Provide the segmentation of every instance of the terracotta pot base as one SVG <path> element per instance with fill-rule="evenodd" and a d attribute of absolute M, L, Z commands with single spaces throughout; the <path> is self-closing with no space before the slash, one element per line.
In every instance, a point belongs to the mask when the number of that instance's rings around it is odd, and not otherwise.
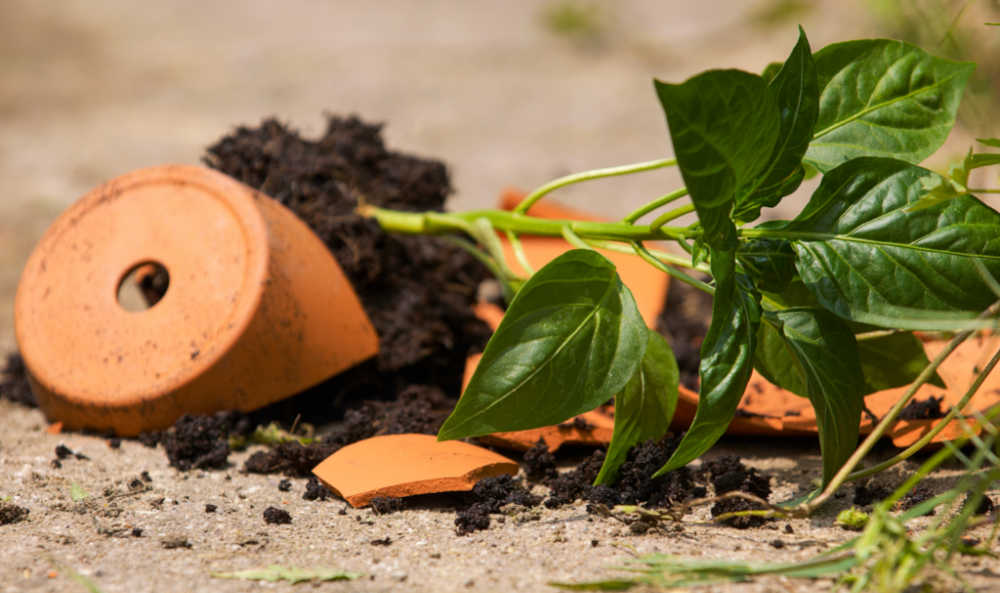
<path fill-rule="evenodd" d="M 516 462 L 485 449 L 459 441 L 437 441 L 434 436 L 422 434 L 400 434 L 374 437 L 353 443 L 337 451 L 314 468 L 313 472 L 324 484 L 354 507 L 366 506 L 375 497 L 399 497 L 455 491 L 469 491 L 481 478 L 517 474 L 519 467 Z"/>
<path fill-rule="evenodd" d="M 137 171 L 112 180 L 83 197 L 54 222 L 28 260 L 14 303 L 16 336 L 39 404 L 51 421 L 61 421 L 66 428 L 108 429 L 125 436 L 168 426 L 181 415 L 229 409 L 251 410 L 289 396 L 375 354 L 378 339 L 358 300 L 332 255 L 304 223 L 275 201 L 216 171 L 190 166 L 164 166 Z M 161 299 L 146 310 L 129 311 L 118 298 L 123 282 L 131 271 L 140 283 L 159 268 L 169 276 Z"/>

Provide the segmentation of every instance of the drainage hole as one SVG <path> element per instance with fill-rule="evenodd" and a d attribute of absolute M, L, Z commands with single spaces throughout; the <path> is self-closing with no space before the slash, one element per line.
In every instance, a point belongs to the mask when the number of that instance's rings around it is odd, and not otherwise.
<path fill-rule="evenodd" d="M 161 300 L 168 290 L 170 279 L 166 267 L 156 261 L 146 261 L 138 264 L 129 269 L 124 275 L 118 286 L 117 293 L 117 301 L 122 308 L 130 312 L 139 312 L 147 310 L 153 307 Z"/>

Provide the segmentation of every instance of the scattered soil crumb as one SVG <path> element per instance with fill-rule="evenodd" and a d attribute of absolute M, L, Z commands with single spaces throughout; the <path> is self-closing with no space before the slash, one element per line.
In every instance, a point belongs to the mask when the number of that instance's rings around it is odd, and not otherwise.
<path fill-rule="evenodd" d="M 503 509 L 509 505 L 514 505 L 526 508 L 535 507 L 541 503 L 542 497 L 531 494 L 520 481 L 507 475 L 481 479 L 474 487 L 468 497 L 474 502 L 459 510 L 455 519 L 456 531 L 457 535 L 465 535 L 474 531 L 487 529 L 490 524 L 490 513 L 501 513 Z"/>
<path fill-rule="evenodd" d="M 161 545 L 164 549 L 188 549 L 192 548 L 192 545 L 187 538 L 180 536 L 172 536 L 164 538 L 160 541 Z"/>
<path fill-rule="evenodd" d="M 141 444 L 149 448 L 156 448 L 160 443 L 162 439 L 162 432 L 158 431 L 148 431 L 144 432 L 141 432 L 136 438 Z"/>
<path fill-rule="evenodd" d="M 937 397 L 931 396 L 924 400 L 913 399 L 906 405 L 900 413 L 899 419 L 904 420 L 937 419 L 944 417 L 946 413 L 942 408 L 941 404 L 944 400 L 944 396 L 942 395 Z"/>
<path fill-rule="evenodd" d="M 523 455 L 521 464 L 524 469 L 529 480 L 538 481 L 545 481 L 554 478 L 557 474 L 555 457 L 549 450 L 544 440 L 540 438 L 533 447 L 527 450 Z"/>
<path fill-rule="evenodd" d="M 332 497 L 331 491 L 327 488 L 315 477 L 310 477 L 307 482 L 305 491 L 302 497 L 305 500 L 326 500 Z"/>
<path fill-rule="evenodd" d="M 282 492 L 287 492 L 291 490 L 292 484 L 290 480 L 286 479 L 283 479 L 278 482 L 277 489 Z"/>
<path fill-rule="evenodd" d="M 391 497 L 375 497 L 370 502 L 371 509 L 378 515 L 382 515 L 389 514 L 403 510 L 407 507 L 403 498 Z"/>
<path fill-rule="evenodd" d="M 995 509 L 995 505 L 990 497 L 986 496 L 983 496 L 976 508 L 973 514 L 978 515 L 984 515 L 992 513 Z M 972 495 L 968 494 L 963 502 L 963 509 L 972 503 Z"/>
<path fill-rule="evenodd" d="M 6 525 L 15 523 L 26 519 L 30 511 L 28 508 L 7 502 L 0 502 L 0 525 Z"/>
<path fill-rule="evenodd" d="M 264 521 L 268 524 L 290 524 L 292 521 L 292 517 L 287 511 L 272 506 L 265 509 L 263 514 Z"/>
<path fill-rule="evenodd" d="M 0 372 L 0 399 L 4 399 L 30 407 L 37 407 L 37 402 L 31 390 L 27 372 L 23 359 L 17 351 L 8 354 L 3 368 Z"/>
<path fill-rule="evenodd" d="M 370 545 L 377 546 L 388 546 L 392 544 L 392 538 L 388 536 L 382 538 L 374 539 L 370 541 Z"/>
<path fill-rule="evenodd" d="M 551 492 L 545 503 L 546 508 L 556 508 L 571 503 L 579 498 L 583 498 L 589 490 L 603 463 L 605 456 L 605 450 L 597 450 L 575 468 L 567 472 L 559 474 L 546 483 Z"/>
<path fill-rule="evenodd" d="M 898 509 L 903 510 L 908 510 L 932 498 L 935 494 L 928 486 L 916 486 L 900 499 L 897 505 Z M 886 487 L 875 500 L 881 500 L 889 496 L 892 492 L 891 488 Z M 937 512 L 932 509 L 927 515 L 933 515 Z"/>
<path fill-rule="evenodd" d="M 724 456 L 705 464 L 705 472 L 709 477 L 717 496 L 735 492 L 742 492 L 753 495 L 766 501 L 771 494 L 770 478 L 753 468 L 747 468 L 736 456 Z M 717 501 L 710 510 L 712 517 L 717 517 L 724 514 L 753 510 L 761 510 L 766 507 L 758 503 L 741 497 L 728 497 Z M 763 525 L 768 520 L 758 516 L 739 516 L 724 520 L 723 524 L 742 529 Z"/>
<path fill-rule="evenodd" d="M 475 531 L 488 529 L 490 525 L 489 509 L 489 505 L 481 503 L 475 503 L 465 508 L 458 511 L 455 521 L 456 529 L 456 534 L 460 536 L 466 535 Z"/>
<path fill-rule="evenodd" d="M 860 507 L 866 507 L 874 503 L 882 500 L 888 497 L 892 493 L 893 488 L 887 484 L 879 482 L 873 479 L 869 479 L 855 485 L 853 497 L 853 505 Z M 903 500 L 906 501 L 912 497 L 917 496 L 919 491 L 927 489 L 923 487 L 918 487 L 910 492 Z M 918 505 L 919 501 L 914 503 Z"/>
<path fill-rule="evenodd" d="M 164 432 L 161 439 L 170 463 L 174 467 L 183 471 L 194 469 L 226 468 L 229 452 L 228 436 L 242 420 L 242 415 L 234 412 L 221 412 L 213 415 L 184 415 L 170 428 Z"/>
<path fill-rule="evenodd" d="M 695 485 L 692 472 L 686 467 L 670 472 L 654 479 L 650 477 L 665 464 L 679 443 L 679 439 L 670 434 L 659 440 L 650 440 L 633 447 L 621 467 L 613 489 L 619 499 L 613 504 L 640 504 L 652 508 L 668 507 L 691 498 L 705 495 L 704 488 L 700 489 Z M 606 505 L 608 501 L 589 499 Z"/>
<path fill-rule="evenodd" d="M 204 511 L 207 513 L 215 513 L 217 510 L 217 505 L 208 503 L 210 504 L 205 504 Z"/>
<path fill-rule="evenodd" d="M 297 442 L 287 442 L 276 445 L 272 448 L 253 453 L 244 463 L 244 470 L 250 473 L 267 474 L 280 472 L 290 476 L 303 477 L 310 475 L 311 470 L 323 460 L 336 451 L 340 447 L 323 443 L 316 443 L 308 445 L 303 445 Z"/>

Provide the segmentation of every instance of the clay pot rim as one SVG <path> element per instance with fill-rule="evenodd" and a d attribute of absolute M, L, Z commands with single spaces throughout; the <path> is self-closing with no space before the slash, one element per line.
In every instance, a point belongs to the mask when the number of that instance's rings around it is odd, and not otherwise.
<path fill-rule="evenodd" d="M 263 215 L 255 204 L 258 192 L 253 190 L 253 200 L 247 200 L 247 187 L 226 175 L 204 167 L 185 164 L 167 164 L 134 170 L 100 184 L 58 216 L 39 241 L 24 267 L 25 272 L 37 267 L 44 269 L 49 250 L 44 247 L 57 245 L 64 234 L 93 209 L 116 198 L 121 194 L 142 186 L 171 183 L 195 186 L 216 199 L 232 213 L 248 246 L 252 246 L 245 266 L 244 285 L 250 289 L 244 292 L 231 316 L 232 324 L 216 342 L 218 347 L 202 356 L 174 381 L 178 389 L 190 384 L 224 357 L 247 331 L 263 298 L 263 288 L 268 272 L 270 249 L 267 241 L 253 241 L 252 237 L 268 237 L 268 230 Z M 15 339 L 33 380 L 52 392 L 68 388 L 45 371 L 48 365 L 35 363 L 46 354 L 35 350 L 32 337 L 18 320 L 20 316 L 15 314 Z M 86 393 L 88 403 L 103 402 L 125 405 L 141 404 L 156 395 L 156 390 L 147 386 L 147 390 L 109 397 L 102 393 Z M 116 279 L 114 291 L 130 270 L 150 260 L 145 256 L 136 256 L 122 271 Z M 20 282 L 15 297 L 15 313 L 27 304 L 23 300 L 30 298 L 25 282 Z M 158 306 L 172 297 L 169 289 Z M 80 385 L 74 383 L 68 389 L 80 390 Z M 122 308 L 122 315 L 137 315 Z M 171 273 L 170 265 L 161 263 Z"/>

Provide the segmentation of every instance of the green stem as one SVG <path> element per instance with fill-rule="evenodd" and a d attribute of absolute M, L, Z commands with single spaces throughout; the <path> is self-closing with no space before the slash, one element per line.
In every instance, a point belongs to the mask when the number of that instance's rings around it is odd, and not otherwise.
<path fill-rule="evenodd" d="M 909 458 L 918 452 L 931 442 L 936 435 L 943 431 L 968 403 L 981 386 L 989 374 L 1000 360 L 1000 349 L 998 349 L 986 366 L 982 369 L 959 402 L 949 410 L 947 414 L 938 421 L 932 429 L 909 447 L 895 456 L 878 464 L 862 470 L 856 471 L 848 475 L 846 481 L 852 481 L 864 478 L 881 472 L 888 468 Z"/>
<path fill-rule="evenodd" d="M 654 231 L 658 230 L 663 227 L 664 224 L 689 213 L 693 212 L 695 208 L 694 204 L 689 204 L 671 210 L 656 218 L 649 226 L 650 229 Z"/>
<path fill-rule="evenodd" d="M 685 196 L 689 194 L 687 188 L 680 188 L 640 207 L 623 218 L 623 222 L 632 224 L 643 216 L 661 207 Z"/>
<path fill-rule="evenodd" d="M 595 179 L 624 175 L 648 171 L 670 166 L 676 165 L 676 159 L 662 159 L 658 160 L 587 171 L 573 174 L 553 180 L 541 186 L 533 191 L 527 196 L 514 208 L 513 212 L 523 214 L 533 205 L 546 195 L 555 190 L 573 184 Z"/>
<path fill-rule="evenodd" d="M 595 249 L 591 246 L 580 237 L 567 225 L 562 228 L 562 236 L 570 244 L 579 249 L 584 249 L 592 251 Z"/>
<path fill-rule="evenodd" d="M 445 234 L 460 232 L 476 236 L 473 222 L 484 218 L 497 230 L 534 235 L 557 237 L 563 236 L 563 228 L 568 227 L 577 235 L 585 239 L 624 241 L 671 240 L 677 241 L 701 237 L 701 230 L 675 227 L 661 227 L 654 230 L 647 225 L 634 225 L 623 222 L 603 222 L 537 218 L 518 213 L 498 210 L 483 210 L 454 213 L 425 212 L 417 213 L 388 210 L 367 205 L 358 209 L 362 215 L 375 218 L 385 231 L 412 234 Z"/>
<path fill-rule="evenodd" d="M 693 287 L 714 295 L 715 291 L 714 288 L 706 283 L 696 279 L 673 267 L 667 265 L 657 257 L 652 254 L 645 246 L 637 242 L 630 242 L 632 248 L 636 254 L 649 264 L 661 271 Z"/>
<path fill-rule="evenodd" d="M 665 264 L 672 266 L 677 266 L 686 268 L 709 274 L 710 270 L 709 266 L 703 264 L 696 266 L 692 265 L 690 258 L 682 257 L 662 250 L 652 249 L 642 246 L 646 251 Z M 634 255 L 635 251 L 631 246 L 631 242 L 628 244 L 623 244 L 619 242 L 603 240 L 588 240 L 589 244 L 598 248 L 627 254 Z"/>
<path fill-rule="evenodd" d="M 533 275 L 535 271 L 533 267 L 528 260 L 522 244 L 517 234 L 510 230 L 505 230 L 506 236 L 514 252 L 515 258 L 528 275 Z"/>

